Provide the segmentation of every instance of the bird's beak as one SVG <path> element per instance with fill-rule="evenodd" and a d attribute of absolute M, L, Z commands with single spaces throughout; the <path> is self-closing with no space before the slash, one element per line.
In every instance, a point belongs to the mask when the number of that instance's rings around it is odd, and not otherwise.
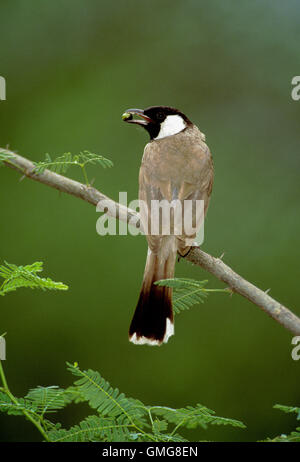
<path fill-rule="evenodd" d="M 140 125 L 145 126 L 152 122 L 153 124 L 153 120 L 144 114 L 144 111 L 140 109 L 129 109 L 125 111 L 126 112 L 122 115 L 122 119 L 126 122 Z M 142 119 L 134 119 L 133 117 L 134 115 L 138 116 Z"/>

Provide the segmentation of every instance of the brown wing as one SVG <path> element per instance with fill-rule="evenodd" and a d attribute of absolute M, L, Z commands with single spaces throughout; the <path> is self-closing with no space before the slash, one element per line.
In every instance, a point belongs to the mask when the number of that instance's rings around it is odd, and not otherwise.
<path fill-rule="evenodd" d="M 203 140 L 200 131 L 195 127 L 174 136 L 151 142 L 145 148 L 139 178 L 139 197 L 141 201 L 141 216 L 144 229 L 148 230 L 147 238 L 150 249 L 155 253 L 159 250 L 163 236 L 151 234 L 151 201 L 155 200 L 180 201 L 184 213 L 184 201 L 189 199 L 193 205 L 198 200 L 204 200 L 204 214 L 206 213 L 213 184 L 213 167 L 212 158 L 208 147 Z M 191 245 L 196 233 L 188 234 L 183 230 L 182 235 L 177 235 L 178 247 L 181 254 Z M 174 226 L 176 229 L 176 215 L 176 206 L 174 212 Z M 193 217 L 197 208 L 193 207 Z"/>

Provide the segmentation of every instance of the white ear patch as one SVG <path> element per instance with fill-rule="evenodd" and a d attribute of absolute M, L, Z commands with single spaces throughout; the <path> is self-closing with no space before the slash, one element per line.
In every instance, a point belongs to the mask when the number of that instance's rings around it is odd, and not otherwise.
<path fill-rule="evenodd" d="M 180 115 L 174 114 L 176 115 L 168 115 L 164 121 L 161 123 L 159 135 L 155 138 L 155 140 L 163 138 L 169 136 L 174 135 L 180 132 L 186 128 L 186 124 L 182 117 Z"/>

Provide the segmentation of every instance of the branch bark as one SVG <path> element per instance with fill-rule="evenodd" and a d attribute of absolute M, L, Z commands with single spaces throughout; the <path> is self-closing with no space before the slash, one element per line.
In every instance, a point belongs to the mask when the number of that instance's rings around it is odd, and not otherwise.
<path fill-rule="evenodd" d="M 239 294 L 258 306 L 271 317 L 295 335 L 300 335 L 300 318 L 298 317 L 287 308 L 275 300 L 266 293 L 249 282 L 236 273 L 219 258 L 216 258 L 204 252 L 198 247 L 194 247 L 184 259 L 206 270 L 230 287 L 233 291 Z M 95 206 L 102 200 L 105 200 L 108 207 L 107 213 L 108 215 L 136 226 L 139 224 L 139 216 L 137 212 L 115 202 L 93 187 L 87 186 L 68 178 L 45 169 L 43 173 L 38 174 L 34 172 L 35 165 L 29 160 L 11 151 L 0 148 L 0 154 L 7 151 L 11 156 L 9 159 L 4 161 L 5 165 L 16 170 L 23 175 L 34 180 L 47 185 L 58 190 L 80 198 L 85 201 Z"/>

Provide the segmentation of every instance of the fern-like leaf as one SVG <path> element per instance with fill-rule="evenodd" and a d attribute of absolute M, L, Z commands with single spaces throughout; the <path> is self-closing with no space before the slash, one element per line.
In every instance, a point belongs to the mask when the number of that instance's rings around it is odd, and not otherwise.
<path fill-rule="evenodd" d="M 78 366 L 75 366 L 67 363 L 69 369 L 73 375 L 79 377 L 74 384 L 79 390 L 80 395 L 84 397 L 89 404 L 91 408 L 96 409 L 102 417 L 108 416 L 118 420 L 118 424 L 126 424 L 130 423 L 138 425 L 142 427 L 146 425 L 145 421 L 143 417 L 147 412 L 147 409 L 138 401 L 127 397 L 116 388 L 112 388 L 110 384 L 97 372 L 91 370 L 81 371 Z"/>
<path fill-rule="evenodd" d="M 77 155 L 73 155 L 68 152 L 58 157 L 53 160 L 48 153 L 45 156 L 45 160 L 35 163 L 35 169 L 34 169 L 37 174 L 41 174 L 47 169 L 59 174 L 65 174 L 70 166 L 78 166 L 83 168 L 88 164 L 98 164 L 105 168 L 113 166 L 113 162 L 110 160 L 100 155 L 95 154 L 85 150 L 81 152 Z"/>
<path fill-rule="evenodd" d="M 262 441 L 265 442 L 300 442 L 300 427 L 297 427 L 295 431 L 294 431 L 289 434 L 282 434 L 273 438 L 268 438 Z"/>
<path fill-rule="evenodd" d="M 85 165 L 90 164 L 98 164 L 102 167 L 104 168 L 108 168 L 113 167 L 113 163 L 111 160 L 104 157 L 100 155 L 84 150 L 85 151 L 81 151 L 78 157 L 79 157 L 80 164 L 81 163 Z"/>
<path fill-rule="evenodd" d="M 89 416 L 78 424 L 72 427 L 68 430 L 64 429 L 55 429 L 48 432 L 49 439 L 53 442 L 71 442 L 108 441 L 113 442 L 132 441 L 130 430 L 131 426 L 130 424 L 119 425 L 113 418 L 106 418 L 95 416 Z"/>
<path fill-rule="evenodd" d="M 199 426 L 206 429 L 208 424 L 213 425 L 230 425 L 236 427 L 245 428 L 245 425 L 241 422 L 237 420 L 216 416 L 215 412 L 197 403 L 196 407 L 188 406 L 185 408 L 176 409 L 160 406 L 154 406 L 150 408 L 151 412 L 157 415 L 161 416 L 168 421 L 175 424 L 178 427 L 183 426 L 187 428 L 195 428 Z"/>
<path fill-rule="evenodd" d="M 173 289 L 173 308 L 175 313 L 179 313 L 182 311 L 190 309 L 195 304 L 203 303 L 205 299 L 210 292 L 227 292 L 228 294 L 228 289 L 210 289 L 204 288 L 208 282 L 207 280 L 201 281 L 185 278 L 174 278 L 172 279 L 167 279 L 161 280 L 156 282 L 157 285 L 163 286 L 167 286 Z"/>
<path fill-rule="evenodd" d="M 187 442 L 188 440 L 184 438 L 180 435 L 179 434 L 175 434 L 161 433 L 157 432 L 152 434 L 146 433 L 138 433 L 132 434 L 135 436 L 135 440 L 139 442 L 153 442 L 151 441 L 160 442 Z"/>
<path fill-rule="evenodd" d="M 24 398 L 16 398 L 14 397 L 16 402 L 13 402 L 7 394 L 1 391 L 0 392 L 0 412 L 4 412 L 8 414 L 9 415 L 23 415 L 25 409 L 26 411 L 32 413 L 30 414 L 35 414 L 36 409 L 35 408 L 32 404 L 31 402 L 27 402 Z"/>
<path fill-rule="evenodd" d="M 275 406 L 274 404 L 274 408 L 283 411 L 281 412 L 290 413 L 295 413 L 297 415 L 297 419 L 300 420 L 300 408 L 298 407 L 287 406 L 285 405 L 276 404 Z"/>
<path fill-rule="evenodd" d="M 66 390 L 55 386 L 44 387 L 40 386 L 34 389 L 31 389 L 25 397 L 26 401 L 31 403 L 36 412 L 42 415 L 49 413 L 55 412 L 63 408 L 73 400 L 73 395 Z"/>
<path fill-rule="evenodd" d="M 263 441 L 268 442 L 300 442 L 300 427 L 297 427 L 295 431 L 294 431 L 289 434 L 282 434 L 273 438 L 268 438 Z M 300 420 L 300 409 L 299 407 L 276 404 L 274 408 L 286 413 L 295 413 L 297 416 L 297 420 Z"/>
<path fill-rule="evenodd" d="M 159 434 L 166 431 L 168 427 L 168 422 L 165 420 L 161 420 L 157 418 L 153 421 L 152 429 L 153 427 L 153 433 L 155 434 Z"/>
<path fill-rule="evenodd" d="M 38 288 L 44 290 L 48 289 L 51 290 L 67 290 L 69 287 L 61 282 L 56 282 L 48 278 L 41 278 L 36 274 L 43 270 L 43 262 L 36 262 L 30 265 L 23 266 L 19 266 L 5 262 L 5 265 L 0 265 L 0 278 L 3 278 L 4 280 L 0 286 L 0 295 L 4 295 L 19 288 L 24 287 L 28 287 L 32 289 Z"/>
<path fill-rule="evenodd" d="M 37 163 L 33 163 L 35 164 L 35 170 L 34 168 L 35 173 L 39 174 L 43 173 L 46 169 L 48 169 L 58 174 L 65 173 L 70 165 L 74 165 L 78 162 L 74 161 L 71 153 L 65 153 L 61 156 L 57 157 L 53 161 L 51 157 L 47 152 L 45 155 L 45 160 Z"/>

